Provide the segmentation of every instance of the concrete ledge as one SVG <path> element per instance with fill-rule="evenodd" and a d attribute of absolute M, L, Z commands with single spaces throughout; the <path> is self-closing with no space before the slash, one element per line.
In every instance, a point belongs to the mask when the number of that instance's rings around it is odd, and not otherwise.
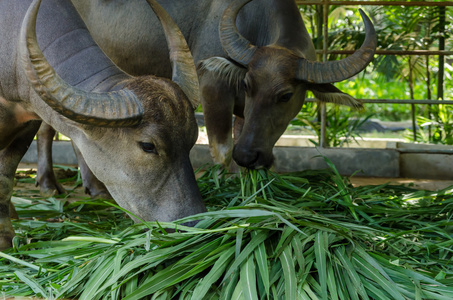
<path fill-rule="evenodd" d="M 286 147 L 275 147 L 274 152 L 275 160 L 274 167 L 277 172 L 286 172 L 310 169 L 324 169 L 328 167 L 323 156 L 329 159 L 334 164 L 341 175 L 349 176 L 355 174 L 358 176 L 373 177 L 399 177 L 399 152 L 392 149 L 372 149 L 350 148 L 322 148 Z"/>
<path fill-rule="evenodd" d="M 406 177 L 428 179 L 432 179 L 453 180 L 453 155 L 449 154 L 405 153 L 401 153 L 400 173 L 400 177 Z"/>
<path fill-rule="evenodd" d="M 273 169 L 278 172 L 284 172 L 299 171 L 309 169 L 321 169 L 328 168 L 327 164 L 321 156 L 325 156 L 333 162 L 342 175 L 351 175 L 359 171 L 358 176 L 389 177 L 399 177 L 399 154 L 396 150 L 382 149 L 351 149 L 345 148 L 325 149 L 321 149 L 310 147 L 274 147 L 275 163 Z M 53 142 L 53 164 L 70 165 L 77 165 L 77 161 L 70 142 L 63 141 Z M 197 144 L 192 150 L 190 156 L 194 168 L 198 168 L 203 166 L 212 162 L 208 146 L 203 144 Z M 27 153 L 21 161 L 25 163 L 37 163 L 37 157 L 36 142 L 33 142 Z"/>
<path fill-rule="evenodd" d="M 430 179 L 453 179 L 453 154 L 432 152 L 433 147 L 417 146 L 417 153 L 407 152 L 410 145 L 405 144 L 385 149 L 343 148 L 286 147 L 279 146 L 274 148 L 275 163 L 273 169 L 278 172 L 287 172 L 311 169 L 323 169 L 328 168 L 323 156 L 327 157 L 336 167 L 341 174 L 347 176 L 353 175 L 367 177 L 385 177 L 396 178 L 400 177 Z M 77 165 L 77 161 L 70 142 L 64 141 L 53 142 L 53 164 L 70 165 Z M 212 162 L 208 147 L 204 144 L 196 144 L 190 155 L 194 168 L 202 167 Z M 21 162 L 28 163 L 37 163 L 37 156 L 36 143 L 34 141 Z M 447 147 L 439 147 L 445 152 Z M 433 149 L 437 149 L 435 144 Z"/>
<path fill-rule="evenodd" d="M 71 142 L 67 141 L 54 141 L 52 144 L 52 149 L 53 163 L 59 165 L 78 165 L 77 160 Z M 24 157 L 23 157 L 21 162 L 26 163 L 37 163 L 37 146 L 36 141 L 33 141 Z"/>
<path fill-rule="evenodd" d="M 399 152 L 392 149 L 373 149 L 351 148 L 325 148 L 323 149 L 311 147 L 275 147 L 273 152 L 275 157 L 274 165 L 272 169 L 278 172 L 287 172 L 300 171 L 310 169 L 324 169 L 329 168 L 322 155 L 332 161 L 341 175 L 349 176 L 355 174 L 358 176 L 375 177 L 399 177 Z M 208 146 L 196 144 L 191 153 L 191 158 L 193 166 L 197 168 L 212 162 Z"/>

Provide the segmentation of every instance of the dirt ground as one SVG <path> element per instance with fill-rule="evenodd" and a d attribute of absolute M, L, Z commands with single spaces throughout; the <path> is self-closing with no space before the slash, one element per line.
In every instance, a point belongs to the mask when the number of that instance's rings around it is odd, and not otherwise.
<path fill-rule="evenodd" d="M 453 186 L 453 180 L 442 180 L 422 179 L 400 178 L 390 178 L 360 177 L 354 177 L 350 179 L 351 183 L 355 186 L 368 185 L 376 185 L 388 183 L 399 185 L 401 184 L 423 190 L 429 190 L 434 191 L 447 188 L 448 187 Z"/>
<path fill-rule="evenodd" d="M 16 181 L 14 189 L 16 190 L 20 190 L 23 195 L 26 190 L 26 194 L 31 197 L 40 197 L 39 188 L 31 178 L 26 182 Z M 62 186 L 68 191 L 72 190 L 71 195 L 68 199 L 74 198 L 74 200 L 90 196 L 86 195 L 82 186 L 75 187 L 75 181 L 69 180 L 64 182 L 61 182 Z M 35 176 L 37 168 L 37 164 L 23 164 L 21 163 L 17 169 L 16 178 L 26 178 L 29 176 Z M 58 179 L 74 177 L 77 173 L 73 171 L 61 169 L 62 168 L 55 168 L 54 171 Z M 69 167 L 76 168 L 76 166 L 67 166 Z M 0 300 L 2 300 L 1 295 L 0 296 Z"/>

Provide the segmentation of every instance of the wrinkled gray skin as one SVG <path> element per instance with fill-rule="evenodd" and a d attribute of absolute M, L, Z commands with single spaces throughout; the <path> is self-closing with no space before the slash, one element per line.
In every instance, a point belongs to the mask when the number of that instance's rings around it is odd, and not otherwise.
<path fill-rule="evenodd" d="M 359 102 L 335 88 L 331 83 L 353 76 L 356 72 L 347 72 L 334 80 L 318 82 L 309 76 L 303 79 L 295 79 L 300 57 L 315 61 L 316 57 L 314 46 L 301 18 L 300 13 L 293 0 L 255 0 L 245 5 L 237 15 L 237 29 L 247 41 L 260 48 L 245 62 L 227 54 L 219 36 L 219 25 L 223 12 L 234 0 L 159 0 L 181 29 L 189 45 L 198 68 L 202 103 L 213 162 L 229 167 L 232 156 L 239 165 L 251 168 L 271 167 L 273 161 L 272 148 L 289 123 L 300 110 L 303 104 L 307 90 L 313 91 L 318 100 L 361 107 Z M 144 3 L 139 0 L 72 0 L 74 4 L 93 33 L 93 37 L 114 62 L 131 74 L 154 74 L 165 77 L 170 76 L 170 65 L 163 44 L 165 40 L 161 30 L 152 35 L 142 34 L 158 26 L 157 18 L 144 9 Z M 237 138 L 233 152 L 232 115 L 235 115 L 235 134 Z M 360 63 L 359 71 L 365 68 L 373 54 Z M 331 69 L 320 72 L 330 73 Z"/>
<path fill-rule="evenodd" d="M 20 39 L 19 34 L 25 14 L 32 1 L 26 0 L 0 0 L 0 7 L 0 249 L 9 248 L 14 232 L 10 219 L 15 213 L 10 201 L 17 165 L 26 151 L 38 129 L 42 120 L 72 139 L 95 175 L 107 186 L 108 190 L 118 204 L 144 220 L 155 221 L 169 221 L 205 211 L 189 159 L 189 152 L 196 141 L 198 130 L 193 111 L 197 101 L 191 103 L 183 91 L 187 86 L 156 77 L 132 77 L 116 67 L 96 45 L 70 2 L 65 0 L 44 0 L 39 10 L 36 28 L 39 45 L 48 61 L 63 80 L 79 89 L 82 93 L 95 91 L 100 94 L 88 93 L 88 99 L 70 111 L 66 103 L 52 103 L 47 100 L 62 92 L 73 90 L 61 87 L 55 89 L 43 87 L 55 77 L 44 76 L 40 79 L 35 70 L 30 66 L 27 48 L 23 47 L 28 38 Z M 123 104 L 127 95 L 128 110 L 91 110 L 94 96 L 101 97 L 112 91 Z M 178 70 L 172 77 L 178 83 L 184 82 L 185 77 Z M 185 62 L 184 67 L 192 68 L 195 76 L 194 64 Z M 154 13 L 144 0 L 143 9 Z M 113 117 L 105 121 L 100 120 L 105 116 Z M 41 64 L 42 60 L 37 59 L 34 63 Z M 154 34 L 151 29 L 147 34 Z"/>

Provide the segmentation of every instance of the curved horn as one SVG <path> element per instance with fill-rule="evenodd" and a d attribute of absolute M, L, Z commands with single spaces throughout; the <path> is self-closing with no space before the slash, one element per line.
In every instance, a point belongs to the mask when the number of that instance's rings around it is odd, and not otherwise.
<path fill-rule="evenodd" d="M 236 21 L 237 15 L 241 8 L 252 0 L 240 0 L 234 2 L 228 6 L 223 15 L 220 21 L 219 30 L 220 40 L 223 48 L 226 53 L 234 60 L 238 63 L 244 66 L 248 65 L 255 52 L 257 48 L 255 45 L 253 45 L 239 33 L 236 25 Z"/>
<path fill-rule="evenodd" d="M 360 13 L 364 22 L 365 26 L 366 37 L 364 42 L 360 48 L 351 55 L 344 59 L 338 61 L 322 62 L 310 61 L 301 57 L 298 61 L 298 66 L 296 72 L 296 78 L 308 82 L 321 84 L 338 82 L 351 77 L 362 71 L 371 61 L 373 59 L 377 44 L 376 32 L 371 21 L 365 13 L 360 9 Z"/>
<path fill-rule="evenodd" d="M 36 20 L 41 0 L 35 0 L 29 8 L 22 24 L 20 36 L 20 44 L 19 48 L 22 65 L 29 80 L 35 90 L 50 107 L 64 116 L 74 121 L 84 124 L 96 126 L 111 127 L 124 127 L 133 126 L 139 123 L 143 114 L 143 109 L 141 104 L 133 92 L 126 89 L 115 92 L 103 93 L 91 93 L 73 87 L 60 78 L 46 60 L 37 43 L 36 30 Z"/>
<path fill-rule="evenodd" d="M 180 86 L 190 101 L 194 109 L 197 108 L 200 102 L 199 97 L 199 85 L 198 78 L 192 55 L 185 39 L 178 26 L 164 9 L 154 0 L 147 0 L 147 1 L 162 24 L 170 54 L 170 59 L 172 66 L 172 80 Z"/>

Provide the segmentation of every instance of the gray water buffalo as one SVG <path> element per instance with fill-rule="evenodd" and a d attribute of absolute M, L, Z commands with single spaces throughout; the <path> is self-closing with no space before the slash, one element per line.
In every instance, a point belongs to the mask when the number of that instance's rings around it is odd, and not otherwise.
<path fill-rule="evenodd" d="M 72 139 L 80 150 L 94 174 L 104 183 L 118 204 L 139 218 L 150 221 L 169 221 L 205 211 L 189 159 L 189 152 L 197 139 L 198 129 L 194 115 L 194 109 L 198 104 L 196 71 L 189 49 L 177 27 L 163 9 L 153 0 L 147 0 L 161 20 L 170 51 L 173 73 L 170 80 L 153 76 L 132 77 L 114 65 L 95 43 L 69 0 L 44 0 L 40 8 L 41 0 L 0 0 L 0 224 L 0 249 L 10 247 L 14 231 L 9 217 L 15 213 L 10 201 L 14 182 L 15 170 L 37 131 L 42 120 Z M 146 6 L 142 8 L 152 11 L 143 0 Z"/>
<path fill-rule="evenodd" d="M 211 152 L 215 162 L 228 166 L 232 155 L 237 164 L 250 168 L 270 167 L 273 159 L 272 152 L 273 147 L 290 122 L 301 109 L 307 89 L 312 91 L 319 100 L 355 106 L 361 106 L 359 102 L 335 88 L 332 83 L 350 78 L 365 68 L 374 56 L 376 45 L 376 35 L 372 24 L 368 17 L 362 13 L 366 30 L 366 40 L 357 52 L 343 60 L 323 63 L 316 62 L 315 48 L 301 18 L 300 12 L 294 0 L 159 0 L 161 4 L 176 22 L 187 40 L 198 69 L 202 104 Z M 151 73 L 166 77 L 170 74 L 170 65 L 161 46 L 165 39 L 162 34 L 143 36 L 143 33 L 157 26 L 157 19 L 143 9 L 143 4 L 137 0 L 72 0 L 89 28 L 93 29 L 94 38 L 109 56 L 123 69 L 134 74 L 146 74 Z M 232 114 L 237 116 L 239 137 L 233 148 Z M 108 28 L 121 28 L 120 34 L 113 37 L 106 34 Z M 150 52 L 154 55 L 142 55 Z"/>
<path fill-rule="evenodd" d="M 187 40 L 198 69 L 202 103 L 213 162 L 229 166 L 232 156 L 239 165 L 251 168 L 270 167 L 273 161 L 272 148 L 289 123 L 300 110 L 304 102 L 306 91 L 310 90 L 321 101 L 360 107 L 361 103 L 334 87 L 333 83 L 350 78 L 365 68 L 374 56 L 376 45 L 376 35 L 372 24 L 368 17 L 362 13 L 366 31 L 366 40 L 357 52 L 343 60 L 321 63 L 316 61 L 315 49 L 302 20 L 299 9 L 293 0 L 158 0 L 176 22 Z M 72 0 L 99 45 L 116 64 L 128 73 L 136 75 L 153 74 L 165 77 L 171 76 L 170 62 L 163 46 L 165 38 L 154 15 L 145 9 L 143 0 Z M 232 115 L 236 115 L 235 134 L 238 138 L 233 148 Z M 152 30 L 154 35 L 144 34 Z"/>

